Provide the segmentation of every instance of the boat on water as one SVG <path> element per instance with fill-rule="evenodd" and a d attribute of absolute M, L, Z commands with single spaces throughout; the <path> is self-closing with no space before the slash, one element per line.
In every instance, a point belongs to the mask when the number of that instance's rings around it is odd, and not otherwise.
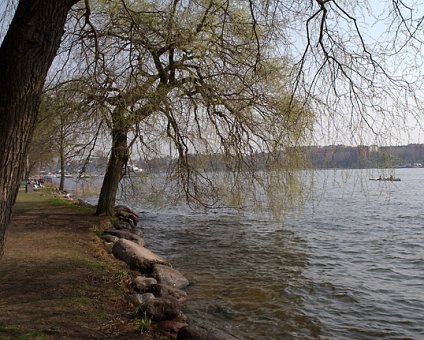
<path fill-rule="evenodd" d="M 389 176 L 391 177 L 381 178 L 383 177 L 375 178 L 371 178 L 368 180 L 377 181 L 395 181 L 397 182 L 402 180 L 399 178 L 395 178 L 397 177 Z"/>

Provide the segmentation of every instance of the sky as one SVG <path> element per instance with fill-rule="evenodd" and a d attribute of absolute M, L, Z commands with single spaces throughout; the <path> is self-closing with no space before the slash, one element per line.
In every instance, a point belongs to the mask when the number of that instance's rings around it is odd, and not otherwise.
<path fill-rule="evenodd" d="M 399 88 L 395 87 L 381 73 L 374 78 L 375 88 L 365 81 L 354 77 L 356 89 L 362 99 L 360 103 L 351 94 L 350 84 L 342 80 L 340 74 L 334 80 L 325 73 L 311 90 L 317 102 L 329 101 L 331 105 L 314 106 L 318 117 L 315 131 L 313 135 L 315 142 L 322 145 L 335 144 L 374 144 L 385 145 L 417 143 L 424 143 L 424 116 L 423 112 L 424 90 L 422 68 L 423 64 L 421 39 L 424 40 L 424 29 L 419 26 L 412 40 L 406 41 L 407 29 L 414 30 L 418 21 L 424 14 L 424 1 L 406 0 L 402 2 L 412 8 L 412 12 L 405 8 L 402 12 L 409 26 L 390 26 L 392 1 L 363 0 L 351 1 L 338 0 L 338 4 L 345 9 L 347 14 L 355 17 L 365 43 L 377 60 L 389 74 L 402 79 L 414 80 L 413 86 Z M 329 30 L 328 34 L 354 53 L 358 52 L 357 48 L 360 43 L 354 29 L 353 21 L 333 6 L 339 15 L 334 15 L 335 11 L 329 11 L 327 21 Z M 292 55 L 296 61 L 306 46 L 306 17 L 299 17 L 292 33 Z M 316 41 L 319 27 L 315 25 L 312 32 L 312 48 L 308 57 L 305 77 L 306 81 L 312 81 L 322 62 L 318 55 L 320 51 Z M 339 49 L 334 49 L 334 55 L 348 66 L 361 73 L 366 77 L 371 77 L 370 68 L 355 59 L 350 59 Z M 3 38 L 10 20 L 10 15 L 5 15 L 12 1 L 2 0 L 0 4 L 0 42 Z M 313 2 L 312 14 L 318 9 L 317 3 Z M 396 44 L 393 43 L 396 31 L 397 37 Z M 354 3 L 360 4 L 354 7 Z"/>

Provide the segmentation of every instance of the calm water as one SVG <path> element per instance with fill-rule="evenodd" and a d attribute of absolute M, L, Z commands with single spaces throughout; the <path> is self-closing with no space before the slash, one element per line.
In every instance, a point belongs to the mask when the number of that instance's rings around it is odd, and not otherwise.
<path fill-rule="evenodd" d="M 188 290 L 190 300 L 185 313 L 191 318 L 209 321 L 241 338 L 252 339 L 424 339 L 424 169 L 402 169 L 396 171 L 396 176 L 402 178 L 402 182 L 384 182 L 368 181 L 368 177 L 378 177 L 377 171 L 372 174 L 356 171 L 323 171 L 317 173 L 318 180 L 312 199 L 306 205 L 303 211 L 290 214 L 284 222 L 277 223 L 247 212 L 242 215 L 226 212 L 197 213 L 181 207 L 170 207 L 159 210 L 143 210 L 140 226 L 144 229 L 147 244 L 152 249 L 168 258 L 192 283 Z"/>

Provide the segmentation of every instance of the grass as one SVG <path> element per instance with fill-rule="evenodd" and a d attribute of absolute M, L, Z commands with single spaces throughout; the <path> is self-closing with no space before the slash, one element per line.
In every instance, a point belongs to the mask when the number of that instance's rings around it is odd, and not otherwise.
<path fill-rule="evenodd" d="M 43 334 L 36 330 L 30 329 L 25 329 L 13 326 L 7 326 L 0 324 L 0 339 L 5 340 L 26 340 L 30 339 L 39 340 L 43 340 L 47 338 L 43 335 Z"/>
<path fill-rule="evenodd" d="M 130 275 L 125 264 L 114 259 L 105 250 L 102 242 L 95 234 L 107 220 L 96 216 L 92 208 L 80 207 L 63 198 L 53 197 L 42 191 L 26 193 L 21 191 L 16 202 L 4 255 L 1 260 L 0 273 L 0 339 L 50 339 L 53 334 L 59 338 L 102 338 L 105 334 L 111 338 L 119 338 L 119 334 L 137 334 L 138 332 L 131 320 L 132 307 L 128 304 L 123 293 L 130 282 Z"/>
<path fill-rule="evenodd" d="M 152 324 L 152 320 L 147 315 L 145 311 L 144 314 L 142 317 L 138 317 L 135 319 L 135 323 L 138 330 L 143 333 L 149 333 Z M 138 315 L 138 311 L 136 314 Z"/>

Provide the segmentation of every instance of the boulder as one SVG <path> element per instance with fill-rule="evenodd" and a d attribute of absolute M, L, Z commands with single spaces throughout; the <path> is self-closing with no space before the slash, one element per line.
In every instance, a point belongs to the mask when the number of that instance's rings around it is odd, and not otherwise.
<path fill-rule="evenodd" d="M 153 277 L 158 281 L 158 283 L 177 288 L 181 289 L 186 287 L 189 285 L 189 281 L 179 272 L 171 267 L 159 264 L 155 264 L 153 268 L 151 275 Z"/>
<path fill-rule="evenodd" d="M 181 309 L 181 305 L 175 300 L 160 297 L 158 298 L 149 299 L 143 303 L 139 305 L 139 312 L 144 313 L 150 318 L 154 321 L 160 321 L 176 319 L 182 314 Z"/>
<path fill-rule="evenodd" d="M 130 230 L 131 233 L 138 236 L 142 238 L 144 237 L 143 231 L 139 228 L 134 228 Z"/>
<path fill-rule="evenodd" d="M 177 336 L 180 329 L 187 326 L 187 324 L 179 321 L 173 320 L 164 320 L 166 321 L 162 321 L 152 324 L 151 329 L 154 333 L 159 335 L 168 339 L 176 339 Z"/>
<path fill-rule="evenodd" d="M 137 306 L 145 304 L 150 300 L 155 298 L 155 296 L 151 293 L 145 293 L 143 294 L 132 294 L 128 296 L 129 301 L 134 305 Z"/>
<path fill-rule="evenodd" d="M 112 253 L 112 249 L 113 249 L 114 242 L 106 242 L 104 246 L 107 253 Z"/>
<path fill-rule="evenodd" d="M 125 220 L 123 219 L 127 220 L 127 219 L 131 220 L 136 224 L 137 224 L 139 216 L 132 210 L 131 209 L 127 207 L 122 205 L 117 205 L 119 206 L 115 206 L 114 210 L 115 214 L 118 218 L 118 219 Z"/>
<path fill-rule="evenodd" d="M 119 237 L 109 234 L 103 234 L 102 236 L 101 234 L 101 239 L 108 243 L 112 242 L 113 243 L 117 241 L 118 239 L 119 241 Z"/>
<path fill-rule="evenodd" d="M 157 296 L 163 297 L 166 298 L 171 298 L 176 300 L 181 304 L 183 304 L 187 302 L 188 296 L 186 292 L 180 289 L 173 287 L 161 284 L 157 284 L 152 287 L 157 287 L 157 292 L 158 290 Z"/>
<path fill-rule="evenodd" d="M 114 245 L 112 251 L 113 255 L 117 258 L 127 263 L 131 269 L 140 270 L 141 272 L 145 271 L 149 271 L 156 264 L 160 264 L 166 266 L 170 264 L 163 258 L 155 254 L 149 250 L 132 241 L 124 239 L 119 239 Z"/>
<path fill-rule="evenodd" d="M 114 228 L 120 230 L 130 230 L 134 228 L 136 226 L 132 223 L 129 223 L 125 221 L 119 220 L 114 220 L 113 223 L 112 222 Z"/>
<path fill-rule="evenodd" d="M 133 281 L 133 285 L 136 290 L 140 292 L 145 292 L 150 286 L 155 285 L 157 284 L 157 280 L 151 277 L 137 276 Z"/>
<path fill-rule="evenodd" d="M 177 340 L 237 340 L 237 338 L 221 330 L 216 328 L 213 326 L 204 324 L 200 325 L 193 325 L 191 324 L 186 327 L 181 328 L 177 336 Z"/>
<path fill-rule="evenodd" d="M 134 242 L 142 246 L 144 246 L 144 239 L 141 237 L 127 230 L 121 230 L 110 228 L 108 229 L 107 229 L 103 232 L 103 236 L 109 235 L 117 237 L 119 239 L 126 239 Z"/>
<path fill-rule="evenodd" d="M 186 292 L 180 289 L 166 285 L 160 284 L 153 284 L 145 288 L 145 292 L 149 292 L 153 294 L 157 297 L 161 297 L 176 300 L 178 303 L 183 304 L 187 302 L 188 296 Z"/>

